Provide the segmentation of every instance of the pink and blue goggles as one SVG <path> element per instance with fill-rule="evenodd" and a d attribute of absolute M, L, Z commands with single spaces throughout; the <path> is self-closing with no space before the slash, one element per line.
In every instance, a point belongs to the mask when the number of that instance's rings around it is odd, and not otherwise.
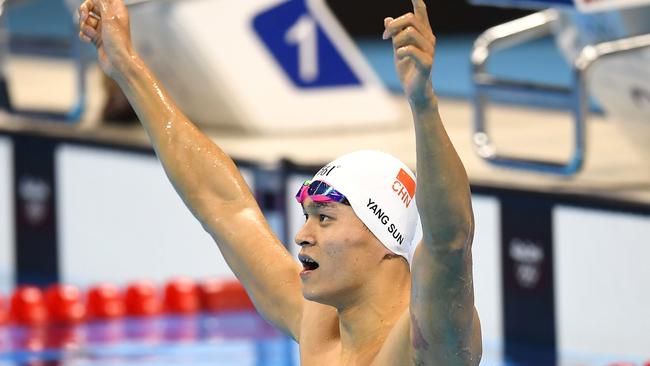
<path fill-rule="evenodd" d="M 315 202 L 337 202 L 343 204 L 350 205 L 350 204 L 346 197 L 328 184 L 322 181 L 315 181 L 305 180 L 295 197 L 298 202 L 302 204 L 307 197 L 311 198 Z"/>

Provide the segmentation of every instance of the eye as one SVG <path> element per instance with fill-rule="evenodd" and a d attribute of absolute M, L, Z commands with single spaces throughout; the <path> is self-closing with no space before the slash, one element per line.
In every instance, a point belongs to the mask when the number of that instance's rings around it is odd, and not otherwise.
<path fill-rule="evenodd" d="M 321 214 L 320 213 L 319 218 L 320 222 L 322 222 L 326 220 L 326 219 L 330 219 L 331 218 L 325 215 Z"/>

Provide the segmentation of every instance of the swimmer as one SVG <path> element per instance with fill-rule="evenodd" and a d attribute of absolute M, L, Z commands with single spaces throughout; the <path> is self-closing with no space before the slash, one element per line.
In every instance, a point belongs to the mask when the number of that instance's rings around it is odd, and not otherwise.
<path fill-rule="evenodd" d="M 478 365 L 481 357 L 480 323 L 474 305 L 471 250 L 474 228 L 468 179 L 461 161 L 447 135 L 438 112 L 438 102 L 432 87 L 431 76 L 436 41 L 431 29 L 424 0 L 412 0 L 414 11 L 396 18 L 385 18 L 383 38 L 392 40 L 397 71 L 412 111 L 416 135 L 417 177 L 399 160 L 378 151 L 362 151 L 348 154 L 323 167 L 311 180 L 296 188 L 296 199 L 303 207 L 306 221 L 294 239 L 300 247 L 300 265 L 296 262 L 271 230 L 254 198 L 232 160 L 182 113 L 132 47 L 127 10 L 122 0 L 86 0 L 80 7 L 80 38 L 97 46 L 99 65 L 122 88 L 140 119 L 174 188 L 214 240 L 228 264 L 245 287 L 260 314 L 271 323 L 299 343 L 301 365 Z"/>

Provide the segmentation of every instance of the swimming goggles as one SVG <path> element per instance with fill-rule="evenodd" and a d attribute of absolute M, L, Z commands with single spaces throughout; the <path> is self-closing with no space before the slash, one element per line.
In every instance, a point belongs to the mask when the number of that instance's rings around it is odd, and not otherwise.
<path fill-rule="evenodd" d="M 305 180 L 295 197 L 299 203 L 303 203 L 307 197 L 311 198 L 315 202 L 336 202 L 347 205 L 351 205 L 344 195 L 337 191 L 328 184 L 322 181 L 315 181 Z"/>

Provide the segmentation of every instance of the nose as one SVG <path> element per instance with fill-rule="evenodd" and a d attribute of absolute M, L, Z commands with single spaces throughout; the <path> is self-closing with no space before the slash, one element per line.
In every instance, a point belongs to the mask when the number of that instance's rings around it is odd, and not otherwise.
<path fill-rule="evenodd" d="M 309 229 L 308 224 L 309 223 L 305 223 L 297 233 L 294 240 L 296 244 L 300 246 L 313 245 L 315 241 L 314 239 L 313 232 Z"/>

